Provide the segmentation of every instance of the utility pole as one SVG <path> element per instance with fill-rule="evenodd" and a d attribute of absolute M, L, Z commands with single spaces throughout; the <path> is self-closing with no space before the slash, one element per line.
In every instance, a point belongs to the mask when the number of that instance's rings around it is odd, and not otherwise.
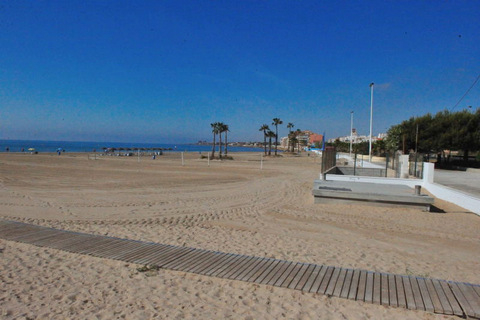
<path fill-rule="evenodd" d="M 352 148 L 353 132 L 353 117 L 354 111 L 349 112 L 351 113 L 351 122 L 350 139 L 350 148 L 349 150 L 350 154 L 350 158 L 352 155 Z"/>
<path fill-rule="evenodd" d="M 370 126 L 369 145 L 369 160 L 371 163 L 372 159 L 372 138 L 373 120 L 373 89 L 374 85 L 373 81 L 370 85 L 371 91 L 371 97 L 370 116 Z"/>

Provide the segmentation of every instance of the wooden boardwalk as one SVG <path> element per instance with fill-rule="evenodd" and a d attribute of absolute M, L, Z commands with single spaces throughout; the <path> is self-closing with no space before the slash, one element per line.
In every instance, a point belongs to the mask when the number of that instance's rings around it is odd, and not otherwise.
<path fill-rule="evenodd" d="M 410 309 L 421 310 L 442 314 L 480 318 L 480 285 L 409 276 L 399 275 L 320 265 L 225 253 L 191 248 L 129 240 L 111 237 L 72 232 L 17 222 L 0 220 L 0 238 L 7 240 L 20 242 L 103 258 L 114 259 L 142 265 L 155 265 L 162 268 L 210 276 L 282 287 L 365 302 Z"/>

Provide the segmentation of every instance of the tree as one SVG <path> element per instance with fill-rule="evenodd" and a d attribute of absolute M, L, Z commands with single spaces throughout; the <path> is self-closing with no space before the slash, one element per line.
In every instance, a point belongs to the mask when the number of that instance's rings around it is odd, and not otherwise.
<path fill-rule="evenodd" d="M 225 124 L 222 122 L 218 122 L 217 125 L 217 130 L 219 137 L 219 158 L 222 159 L 222 133 L 224 132 L 224 128 Z"/>
<path fill-rule="evenodd" d="M 259 130 L 259 131 L 263 131 L 264 141 L 264 151 L 265 155 L 267 155 L 266 142 L 267 135 L 267 131 L 270 131 L 270 129 L 268 125 L 267 124 L 263 124 Z"/>
<path fill-rule="evenodd" d="M 278 137 L 278 125 L 284 124 L 282 120 L 278 118 L 274 118 L 272 124 L 273 125 L 275 125 L 275 155 L 277 155 Z"/>
<path fill-rule="evenodd" d="M 271 155 L 272 143 L 272 138 L 277 136 L 276 135 L 275 132 L 274 132 L 270 130 L 267 132 L 267 136 L 269 139 L 269 149 L 268 153 L 269 157 Z"/>
<path fill-rule="evenodd" d="M 213 142 L 211 158 L 213 159 L 214 158 L 216 142 L 216 136 L 218 133 L 218 122 L 215 122 L 210 124 L 212 129 L 213 137 Z"/>
<path fill-rule="evenodd" d="M 291 143 L 291 138 L 292 130 L 291 130 L 294 126 L 294 124 L 290 122 L 290 123 L 287 124 L 287 128 L 289 129 L 288 140 L 288 144 L 287 149 L 289 152 Z"/>
<path fill-rule="evenodd" d="M 229 125 L 225 124 L 224 123 L 222 129 L 224 133 L 225 131 L 225 144 L 224 155 L 227 156 L 228 150 L 228 139 Z"/>

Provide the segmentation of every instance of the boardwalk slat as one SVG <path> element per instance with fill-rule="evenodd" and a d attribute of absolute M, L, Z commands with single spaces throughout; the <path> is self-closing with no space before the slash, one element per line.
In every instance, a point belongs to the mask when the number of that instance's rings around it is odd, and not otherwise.
<path fill-rule="evenodd" d="M 219 268 L 229 261 L 229 260 L 234 258 L 236 256 L 233 254 L 224 254 L 218 257 L 220 258 L 214 262 L 216 263 L 206 265 L 200 270 L 197 271 L 197 273 L 205 275 L 209 275 L 216 271 Z"/>
<path fill-rule="evenodd" d="M 168 263 L 162 265 L 162 268 L 168 269 L 177 270 L 177 268 L 183 265 L 184 263 L 196 258 L 196 257 L 204 252 L 203 250 L 193 249 L 195 250 L 190 251 L 187 253 L 173 260 Z"/>
<path fill-rule="evenodd" d="M 425 279 L 426 286 L 432 302 L 435 314 L 436 313 L 445 313 L 441 303 L 440 300 L 440 299 L 434 287 L 434 285 L 431 279 Z"/>
<path fill-rule="evenodd" d="M 135 260 L 137 264 L 150 265 L 154 265 L 156 261 L 165 255 L 177 250 L 177 248 L 173 246 L 167 246 L 167 247 L 160 249 L 154 253 L 150 255 L 146 256 L 142 258 L 136 259 Z"/>
<path fill-rule="evenodd" d="M 75 235 L 77 236 L 72 236 L 72 238 L 71 239 L 55 242 L 49 245 L 50 248 L 52 248 L 60 250 L 68 251 L 68 248 L 78 243 L 83 242 L 86 238 L 86 236 L 84 235 Z"/>
<path fill-rule="evenodd" d="M 226 278 L 227 275 L 233 272 L 242 266 L 245 262 L 246 261 L 250 259 L 250 257 L 241 255 L 238 255 L 238 258 L 233 261 L 226 266 L 221 272 L 217 273 L 216 277 L 225 278 Z"/>
<path fill-rule="evenodd" d="M 150 244 L 145 250 L 140 253 L 137 254 L 130 257 L 128 262 L 140 264 L 141 263 L 137 263 L 142 260 L 140 259 L 145 259 L 149 257 L 153 256 L 153 254 L 158 253 L 160 250 L 169 248 L 165 245 L 154 244 Z"/>
<path fill-rule="evenodd" d="M 108 238 L 106 239 L 99 239 L 93 243 L 95 243 L 95 245 L 89 246 L 85 248 L 81 249 L 80 248 L 77 252 L 81 254 L 89 254 L 92 252 L 97 251 L 97 249 L 102 247 L 105 245 L 110 244 L 113 240 Z"/>
<path fill-rule="evenodd" d="M 383 273 L 381 275 L 381 294 L 380 301 L 382 305 L 388 305 L 390 304 L 389 299 L 389 286 L 388 275 Z"/>
<path fill-rule="evenodd" d="M 391 306 L 398 307 L 397 292 L 396 284 L 395 279 L 395 275 L 391 274 L 388 274 L 389 300 L 389 305 Z"/>
<path fill-rule="evenodd" d="M 396 290 L 397 304 L 398 306 L 403 308 L 407 308 L 407 302 L 406 300 L 404 287 L 402 277 L 398 275 L 395 275 Z"/>
<path fill-rule="evenodd" d="M 238 274 L 242 272 L 251 264 L 253 260 L 257 260 L 255 258 L 251 256 L 248 256 L 232 268 L 231 269 L 228 273 L 225 273 L 224 278 L 228 278 L 231 279 L 235 278 Z"/>
<path fill-rule="evenodd" d="M 316 266 L 313 264 L 309 264 L 307 269 L 300 280 L 295 287 L 295 289 L 299 290 L 303 290 L 311 276 Z"/>
<path fill-rule="evenodd" d="M 108 253 L 112 251 L 116 246 L 125 242 L 124 240 L 112 239 L 111 240 L 106 242 L 102 244 L 97 245 L 96 247 L 89 252 L 91 255 L 95 255 L 97 254 L 102 257 L 102 253 Z"/>
<path fill-rule="evenodd" d="M 410 282 L 416 307 L 417 310 L 421 310 L 426 311 L 422 297 L 422 295 L 416 277 L 409 277 Z"/>
<path fill-rule="evenodd" d="M 478 285 L 474 285 L 476 286 L 472 286 L 472 287 L 479 297 L 480 299 L 480 286 Z"/>
<path fill-rule="evenodd" d="M 380 304 L 381 302 L 381 274 L 377 272 L 376 271 L 373 275 L 373 298 L 372 302 L 376 304 Z"/>
<path fill-rule="evenodd" d="M 347 298 L 352 300 L 356 300 L 360 276 L 360 270 L 353 270 L 353 273 L 350 288 Z"/>
<path fill-rule="evenodd" d="M 13 237 L 10 239 L 11 241 L 24 242 L 29 242 L 38 238 L 38 239 L 44 236 L 45 235 L 53 235 L 57 234 L 57 232 L 50 230 L 43 230 L 39 229 L 41 230 L 35 230 L 35 231 Z"/>
<path fill-rule="evenodd" d="M 186 272 L 188 270 L 196 266 L 203 264 L 204 261 L 208 260 L 216 255 L 215 252 L 204 250 L 203 250 L 202 254 L 195 259 L 187 262 L 183 264 L 183 265 L 176 268 L 177 270 Z"/>
<path fill-rule="evenodd" d="M 217 252 L 212 252 L 212 255 L 201 263 L 195 266 L 193 266 L 185 270 L 186 271 L 188 272 L 199 273 L 204 270 L 209 268 L 211 265 L 215 264 L 219 261 L 226 256 L 226 254 Z"/>
<path fill-rule="evenodd" d="M 343 285 L 344 287 L 345 279 L 347 271 L 345 268 L 342 268 L 340 272 L 336 283 L 332 294 L 334 296 L 339 297 L 342 291 Z"/>
<path fill-rule="evenodd" d="M 257 283 L 264 284 L 273 285 L 278 278 L 285 270 L 292 263 L 290 262 L 284 261 L 280 261 L 275 267 L 271 269 L 269 273 L 263 276 L 264 275 L 261 276 L 262 280 Z M 278 277 L 277 273 L 279 273 Z"/>
<path fill-rule="evenodd" d="M 433 312 L 434 312 L 434 308 L 433 303 L 428 291 L 426 284 L 425 279 L 421 278 L 417 278 L 417 281 L 419 285 L 420 290 L 424 304 L 426 311 Z"/>
<path fill-rule="evenodd" d="M 290 283 L 288 287 L 288 288 L 292 289 L 296 289 L 297 285 L 299 285 L 300 281 L 303 279 L 305 274 L 309 269 L 311 265 L 309 264 L 303 264 L 303 265 L 296 275 Z M 301 289 L 303 286 L 303 285 L 299 288 Z M 305 280 L 306 282 L 306 277 Z"/>
<path fill-rule="evenodd" d="M 432 282 L 443 309 L 445 314 L 452 315 L 453 315 L 453 309 L 443 289 L 439 280 L 433 279 L 432 278 Z"/>
<path fill-rule="evenodd" d="M 234 255 L 226 253 L 217 253 L 216 256 L 211 259 L 192 269 L 192 273 L 193 272 L 200 274 L 205 274 L 205 275 L 209 272 L 214 272 L 216 267 L 220 266 Z"/>
<path fill-rule="evenodd" d="M 367 272 L 366 284 L 365 291 L 365 302 L 373 303 L 374 284 L 374 273 L 372 272 Z"/>
<path fill-rule="evenodd" d="M 356 300 L 361 301 L 366 301 L 366 292 L 367 276 L 367 272 L 361 269 L 359 277 L 359 282 L 357 291 L 357 295 Z"/>
<path fill-rule="evenodd" d="M 261 283 L 265 278 L 269 276 L 270 273 L 280 265 L 281 261 L 279 260 L 273 260 L 273 262 L 265 267 L 264 267 L 259 270 L 253 275 L 251 277 L 248 281 L 252 281 L 256 283 Z"/>
<path fill-rule="evenodd" d="M 288 275 L 280 286 L 283 287 L 289 287 L 293 280 L 302 269 L 304 264 L 298 262 L 290 272 L 289 275 Z"/>
<path fill-rule="evenodd" d="M 350 269 L 348 269 L 346 274 L 344 284 L 341 291 L 340 296 L 342 298 L 348 298 L 348 296 L 350 289 L 352 281 L 353 274 L 354 270 Z"/>
<path fill-rule="evenodd" d="M 480 299 L 479 299 L 477 294 L 470 284 L 468 285 L 464 283 L 457 283 L 457 285 L 460 290 L 468 302 L 469 305 L 473 312 L 468 316 L 473 317 L 480 318 Z"/>
<path fill-rule="evenodd" d="M 164 256 L 160 258 L 160 257 L 155 260 L 154 264 L 160 267 L 162 267 L 170 262 L 180 258 L 185 255 L 194 250 L 193 248 L 177 248 L 177 250 L 175 250 L 171 253 Z"/>
<path fill-rule="evenodd" d="M 139 243 L 133 242 L 126 242 L 121 248 L 121 250 L 117 249 L 111 251 L 115 251 L 109 256 L 110 259 L 121 260 L 126 256 L 130 254 L 133 250 L 134 251 L 141 249 L 142 247 Z M 91 247 L 88 248 L 84 250 L 90 250 L 95 249 Z"/>
<path fill-rule="evenodd" d="M 297 267 L 298 263 L 293 262 L 288 265 L 288 266 L 282 274 L 278 273 L 274 276 L 271 280 L 273 286 L 281 286 L 288 276 L 289 276 L 293 269 Z"/>
<path fill-rule="evenodd" d="M 407 308 L 410 309 L 414 310 L 417 309 L 416 305 L 413 291 L 409 277 L 404 277 L 402 276 L 403 283 L 405 292 L 405 296 L 407 304 Z"/>
<path fill-rule="evenodd" d="M 209 270 L 205 272 L 205 275 L 211 276 L 215 276 L 217 274 L 221 272 L 226 268 L 227 268 L 229 264 L 238 259 L 239 259 L 239 256 L 235 254 L 228 254 L 225 258 L 221 263 L 215 266 L 212 266 Z"/>
<path fill-rule="evenodd" d="M 322 269 L 318 270 L 318 273 L 315 279 L 313 280 L 309 290 L 307 291 L 310 292 L 317 293 L 322 282 L 324 277 L 325 277 L 328 267 L 326 266 L 321 266 L 321 268 Z"/>
<path fill-rule="evenodd" d="M 266 263 L 266 259 L 268 258 L 255 258 L 244 270 L 236 275 L 233 279 L 238 280 L 239 280 L 246 276 L 254 270 L 257 270 Z"/>
<path fill-rule="evenodd" d="M 39 246 L 44 247 L 44 246 L 53 248 L 53 245 L 58 242 L 61 241 L 67 241 L 73 238 L 72 234 L 67 232 L 63 232 L 63 233 L 54 238 L 50 238 L 37 241 L 34 245 Z"/>
<path fill-rule="evenodd" d="M 264 258 L 263 261 L 258 264 L 246 274 L 238 278 L 238 280 L 245 281 L 253 281 L 265 271 L 271 264 L 275 262 L 275 260 L 274 259 Z"/>
<path fill-rule="evenodd" d="M 52 232 L 49 230 L 44 230 L 35 228 L 27 231 L 22 232 L 22 230 L 21 230 L 10 235 L 9 236 L 9 240 L 12 241 L 16 241 L 23 242 L 21 241 L 25 238 L 28 238 L 34 236 L 34 237 L 40 234 L 47 232 Z"/>
<path fill-rule="evenodd" d="M 465 297 L 460 289 L 456 283 L 451 282 L 449 285 L 450 286 L 455 297 L 459 303 L 461 308 L 463 309 L 467 316 L 471 317 L 472 315 L 473 317 L 475 312 L 468 302 L 466 297 Z"/>
<path fill-rule="evenodd" d="M 326 295 L 332 295 L 336 284 L 341 270 L 341 268 L 335 267 L 334 268 L 332 275 L 332 276 L 326 289 L 325 292 Z"/>
<path fill-rule="evenodd" d="M 21 242 L 37 245 L 37 242 L 39 242 L 43 240 L 50 240 L 55 238 L 59 236 L 60 234 L 57 232 L 46 232 L 44 233 L 29 237 L 21 239 L 23 240 L 18 240 Z"/>

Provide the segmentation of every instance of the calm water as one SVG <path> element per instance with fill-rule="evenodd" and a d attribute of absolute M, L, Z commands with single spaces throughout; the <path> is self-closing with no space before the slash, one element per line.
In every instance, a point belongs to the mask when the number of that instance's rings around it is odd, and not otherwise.
<path fill-rule="evenodd" d="M 184 152 L 206 152 L 211 151 L 212 146 L 205 145 L 183 144 L 176 144 L 134 143 L 107 142 L 53 141 L 23 140 L 0 140 L 0 152 L 6 152 L 7 148 L 8 148 L 10 152 L 21 152 L 23 147 L 23 150 L 27 153 L 29 148 L 33 148 L 39 152 L 56 152 L 59 148 L 68 152 L 91 152 L 95 150 L 98 152 L 102 152 L 104 148 L 148 148 L 157 148 L 172 149 L 172 152 Z M 261 149 L 248 147 L 232 147 L 228 146 L 228 152 L 261 152 Z M 218 145 L 215 149 L 218 150 Z"/>

